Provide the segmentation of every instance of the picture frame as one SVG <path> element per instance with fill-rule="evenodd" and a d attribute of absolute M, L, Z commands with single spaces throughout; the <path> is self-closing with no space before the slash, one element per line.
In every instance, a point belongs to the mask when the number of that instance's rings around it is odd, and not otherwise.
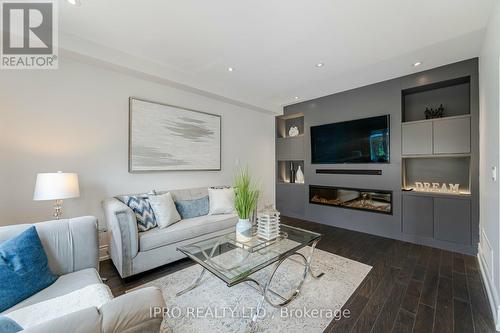
<path fill-rule="evenodd" d="M 218 115 L 167 104 L 155 102 L 130 96 L 129 101 L 129 173 L 161 171 L 221 171 L 221 137 L 222 117 Z"/>

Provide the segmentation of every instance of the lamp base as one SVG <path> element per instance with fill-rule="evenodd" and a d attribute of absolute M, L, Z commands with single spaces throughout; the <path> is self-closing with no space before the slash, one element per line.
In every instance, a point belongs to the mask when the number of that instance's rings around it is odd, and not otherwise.
<path fill-rule="evenodd" d="M 63 204 L 63 200 L 56 200 L 53 207 L 54 207 L 54 212 L 53 216 L 58 220 L 62 217 L 63 210 L 62 209 Z"/>

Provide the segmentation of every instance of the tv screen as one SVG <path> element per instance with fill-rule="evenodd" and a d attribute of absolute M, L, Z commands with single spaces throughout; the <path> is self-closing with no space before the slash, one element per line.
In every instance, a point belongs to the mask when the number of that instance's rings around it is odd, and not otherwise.
<path fill-rule="evenodd" d="M 389 133 L 390 115 L 382 116 L 316 126 L 311 126 L 311 140 L 312 164 L 318 164 L 360 163 L 389 163 Z"/>

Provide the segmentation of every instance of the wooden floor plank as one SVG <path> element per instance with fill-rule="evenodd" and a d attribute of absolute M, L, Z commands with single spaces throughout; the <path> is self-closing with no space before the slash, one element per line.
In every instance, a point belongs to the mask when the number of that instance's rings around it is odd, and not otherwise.
<path fill-rule="evenodd" d="M 443 250 L 442 253 L 440 265 L 440 277 L 449 278 L 447 279 L 452 279 L 453 263 L 453 253 L 448 251 Z"/>
<path fill-rule="evenodd" d="M 454 256 L 453 267 L 453 271 L 456 272 L 464 274 L 465 272 L 465 265 L 463 255 L 458 253 L 454 253 L 453 256 Z"/>
<path fill-rule="evenodd" d="M 403 310 L 400 310 L 398 316 L 398 317 L 393 328 L 392 333 L 411 333 L 413 329 L 415 319 L 412 315 Z"/>
<path fill-rule="evenodd" d="M 432 332 L 433 327 L 434 315 L 434 309 L 424 304 L 420 303 L 418 309 L 415 321 L 413 333 L 427 333 Z"/>
<path fill-rule="evenodd" d="M 396 283 L 393 288 L 386 302 L 373 327 L 372 332 L 391 332 L 398 315 L 400 308 L 400 306 L 404 296 L 406 287 L 402 284 Z"/>
<path fill-rule="evenodd" d="M 435 314 L 435 319 L 433 332 L 438 333 L 453 333 L 453 291 L 452 280 L 444 277 L 439 277 L 437 300 Z"/>
<path fill-rule="evenodd" d="M 489 303 L 483 283 L 480 271 L 471 268 L 466 261 L 467 279 L 467 284 L 469 292 L 473 320 L 475 331 L 477 333 L 495 332 L 495 328 L 493 324 L 493 319 Z"/>
<path fill-rule="evenodd" d="M 411 280 L 407 288 L 401 307 L 411 313 L 416 314 L 418 308 L 422 287 L 423 283 L 415 280 Z"/>
<path fill-rule="evenodd" d="M 474 331 L 472 319 L 472 315 L 471 311 L 470 304 L 458 299 L 454 299 L 454 331 L 457 333 L 473 333 Z"/>
<path fill-rule="evenodd" d="M 464 301 L 465 302 L 469 302 L 469 296 L 468 292 L 466 279 L 466 275 L 457 272 L 453 272 L 453 297 Z"/>
<path fill-rule="evenodd" d="M 395 268 L 391 267 L 385 271 L 386 272 L 379 285 L 371 297 L 363 310 L 351 332 L 356 333 L 361 333 L 370 332 L 384 305 L 388 298 L 386 297 L 390 294 L 395 282 L 397 274 L 399 274 L 399 270 Z"/>

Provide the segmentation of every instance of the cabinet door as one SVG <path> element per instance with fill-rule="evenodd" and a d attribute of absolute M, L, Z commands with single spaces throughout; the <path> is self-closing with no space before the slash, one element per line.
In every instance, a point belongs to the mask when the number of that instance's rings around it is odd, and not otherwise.
<path fill-rule="evenodd" d="M 403 123 L 402 128 L 402 155 L 430 155 L 433 153 L 432 148 L 432 122 L 420 122 L 416 123 L 409 123 L 407 124 Z"/>
<path fill-rule="evenodd" d="M 304 158 L 304 137 L 302 136 L 298 136 L 300 137 L 296 137 L 288 138 L 289 152 L 289 160 L 303 160 Z"/>
<path fill-rule="evenodd" d="M 284 216 L 291 215 L 297 217 L 303 217 L 305 208 L 305 198 L 304 185 L 300 184 L 277 184 L 276 189 L 276 207 L 279 212 Z"/>
<path fill-rule="evenodd" d="M 463 118 L 441 119 L 434 121 L 433 129 L 434 145 L 434 154 L 447 154 L 470 153 L 470 117 L 465 117 Z"/>
<path fill-rule="evenodd" d="M 447 198 L 434 198 L 434 218 L 436 230 L 436 239 L 468 245 L 471 243 L 471 221 L 470 200 Z"/>
<path fill-rule="evenodd" d="M 431 238 L 433 237 L 433 201 L 432 197 L 412 195 L 403 195 L 403 232 L 407 234 Z"/>
<path fill-rule="evenodd" d="M 276 156 L 277 160 L 289 160 L 290 154 L 290 146 L 285 138 L 277 138 L 276 141 Z"/>
<path fill-rule="evenodd" d="M 288 160 L 286 161 L 295 160 L 304 160 L 304 142 L 303 135 L 299 137 L 277 138 L 276 141 L 276 155 L 278 160 Z"/>

